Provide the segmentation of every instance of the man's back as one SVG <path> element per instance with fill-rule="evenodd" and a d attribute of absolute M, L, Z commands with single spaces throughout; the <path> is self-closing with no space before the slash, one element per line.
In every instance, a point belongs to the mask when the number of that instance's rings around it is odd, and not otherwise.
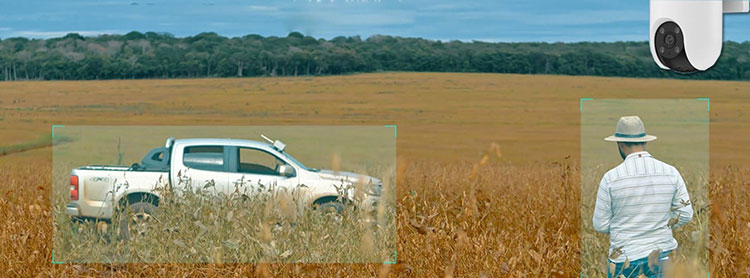
<path fill-rule="evenodd" d="M 628 259 L 633 260 L 646 257 L 654 250 L 668 251 L 677 248 L 677 242 L 672 235 L 672 229 L 680 226 L 690 221 L 693 213 L 692 206 L 686 205 L 690 199 L 683 180 L 679 172 L 672 166 L 655 159 L 646 151 L 629 154 L 621 164 L 606 173 L 602 179 L 599 187 L 593 221 L 595 230 L 610 234 L 610 253 L 616 248 L 621 248 L 623 255 L 612 260 L 616 262 L 622 262 Z M 669 228 L 668 223 L 670 219 L 679 216 L 679 220 L 675 226 Z"/>

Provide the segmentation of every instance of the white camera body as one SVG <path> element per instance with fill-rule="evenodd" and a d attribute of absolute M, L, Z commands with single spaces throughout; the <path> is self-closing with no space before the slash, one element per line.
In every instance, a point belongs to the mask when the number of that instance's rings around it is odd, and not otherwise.
<path fill-rule="evenodd" d="M 652 55 L 655 61 L 661 68 L 686 73 L 707 70 L 715 64 L 721 54 L 723 42 L 723 14 L 728 13 L 748 12 L 750 0 L 650 0 L 650 47 Z"/>

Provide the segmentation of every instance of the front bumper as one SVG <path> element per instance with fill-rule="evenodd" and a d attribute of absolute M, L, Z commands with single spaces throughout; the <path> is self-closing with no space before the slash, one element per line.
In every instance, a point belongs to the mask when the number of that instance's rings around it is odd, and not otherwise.
<path fill-rule="evenodd" d="M 379 196 L 375 196 L 369 195 L 363 201 L 360 205 L 361 209 L 369 213 L 375 214 L 377 211 L 378 202 L 380 201 L 380 197 Z"/>

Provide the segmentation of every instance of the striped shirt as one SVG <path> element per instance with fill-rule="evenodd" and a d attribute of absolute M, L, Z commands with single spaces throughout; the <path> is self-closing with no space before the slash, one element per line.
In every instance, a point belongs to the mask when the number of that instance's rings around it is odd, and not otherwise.
<path fill-rule="evenodd" d="M 654 158 L 646 151 L 629 154 L 621 164 L 607 172 L 603 177 L 599 186 L 593 220 L 593 227 L 597 232 L 608 233 L 610 238 L 609 255 L 618 247 L 623 253 L 610 261 L 617 262 L 623 262 L 627 259 L 631 261 L 647 257 L 653 250 L 660 249 L 664 251 L 674 250 L 679 245 L 672 235 L 672 230 L 689 222 L 693 216 L 692 203 L 685 205 L 690 199 L 683 179 L 676 168 Z M 679 217 L 678 222 L 671 229 L 668 225 L 669 219 Z"/>

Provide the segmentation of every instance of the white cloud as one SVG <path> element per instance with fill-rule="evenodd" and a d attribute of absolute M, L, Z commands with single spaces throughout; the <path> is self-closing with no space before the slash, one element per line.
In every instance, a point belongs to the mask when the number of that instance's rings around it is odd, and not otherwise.
<path fill-rule="evenodd" d="M 306 24 L 317 24 L 328 27 L 335 26 L 347 27 L 358 26 L 377 26 L 398 25 L 415 24 L 415 17 L 412 12 L 399 10 L 384 10 L 366 11 L 364 10 L 345 12 L 317 9 L 319 10 L 311 10 L 289 14 L 288 20 L 299 21 Z"/>
<path fill-rule="evenodd" d="M 542 13 L 531 11 L 499 10 L 494 10 L 490 9 L 486 10 L 477 9 L 459 10 L 425 9 L 420 12 L 420 15 L 436 18 L 451 18 L 452 20 L 467 21 L 481 21 L 485 22 L 494 21 L 500 24 L 508 22 L 516 22 L 528 26 L 542 25 L 553 26 L 561 26 L 582 25 L 605 24 L 623 22 L 630 22 L 648 20 L 648 12 L 637 10 L 580 10 L 564 12 L 548 13 Z"/>
<path fill-rule="evenodd" d="M 424 11 L 441 11 L 454 12 L 458 11 L 474 9 L 479 8 L 479 4 L 477 3 L 466 2 L 460 1 L 462 2 L 439 3 L 431 4 L 426 6 L 422 6 L 418 7 L 419 10 Z"/>
<path fill-rule="evenodd" d="M 18 31 L 10 32 L 8 36 L 13 37 L 39 38 L 49 38 L 62 37 L 70 33 L 77 33 L 83 36 L 95 36 L 105 34 L 116 34 L 122 32 L 115 30 L 100 30 L 92 31 L 81 30 L 59 31 L 47 31 L 25 30 L 20 30 Z"/>
<path fill-rule="evenodd" d="M 547 24 L 566 25 L 607 24 L 605 23 L 625 22 L 642 21 L 648 18 L 648 13 L 643 11 L 635 10 L 593 10 L 591 11 L 574 11 L 565 13 L 550 15 L 540 15 L 532 17 L 525 23 L 532 24 L 536 21 L 538 23 L 543 22 Z"/>
<path fill-rule="evenodd" d="M 81 2 L 68 2 L 67 4 L 71 5 L 84 6 L 122 6 L 131 5 L 129 4 L 133 2 L 125 1 L 85 1 Z"/>
<path fill-rule="evenodd" d="M 277 11 L 278 9 L 278 7 L 272 6 L 252 5 L 251 5 L 247 8 L 252 11 L 264 12 Z"/>
<path fill-rule="evenodd" d="M 222 27 L 231 26 L 232 24 L 233 23 L 223 22 L 210 22 L 206 25 L 213 27 Z"/>

